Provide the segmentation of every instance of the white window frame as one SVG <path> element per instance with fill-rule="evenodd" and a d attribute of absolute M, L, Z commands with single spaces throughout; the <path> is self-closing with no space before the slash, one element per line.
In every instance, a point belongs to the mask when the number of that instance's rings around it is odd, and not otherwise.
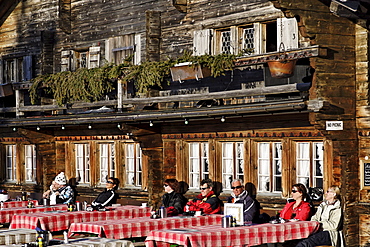
<path fill-rule="evenodd" d="M 32 183 L 36 182 L 37 171 L 36 168 L 36 145 L 26 145 L 24 146 L 25 164 L 25 182 L 28 183 Z"/>
<path fill-rule="evenodd" d="M 143 180 L 142 175 L 143 171 L 142 160 L 142 151 L 139 144 L 137 143 L 126 143 L 125 145 L 125 149 L 126 171 L 126 185 L 129 186 L 133 186 L 138 187 L 142 186 L 142 182 Z"/>
<path fill-rule="evenodd" d="M 5 145 L 5 167 L 6 171 L 5 178 L 7 182 L 15 182 L 17 179 L 17 174 L 16 176 L 17 169 L 16 160 L 17 154 L 16 150 L 16 146 L 15 144 L 11 144 L 9 145 Z"/>
<path fill-rule="evenodd" d="M 113 143 L 100 143 L 99 146 L 99 155 L 100 153 L 99 161 L 100 159 L 99 182 L 101 184 L 105 184 L 107 180 L 107 178 L 112 177 L 116 177 L 115 170 L 116 172 L 116 165 L 115 148 L 115 144 Z"/>
<path fill-rule="evenodd" d="M 244 181 L 244 142 L 222 142 L 222 180 L 223 188 L 227 190 L 231 190 L 231 183 L 233 179 L 241 179 Z"/>
<path fill-rule="evenodd" d="M 278 189 L 277 180 L 280 179 L 280 186 L 282 190 L 282 186 L 282 143 L 280 142 L 258 142 L 257 145 L 258 155 L 257 153 L 258 175 L 258 192 L 266 192 L 279 193 L 282 191 Z M 261 147 L 264 146 L 264 148 Z"/>
<path fill-rule="evenodd" d="M 323 187 L 323 181 L 325 172 L 324 167 L 324 146 L 323 142 L 296 142 L 296 179 L 297 183 L 301 183 L 309 187 Z M 321 166 L 321 175 L 317 174 L 317 166 Z M 317 180 L 321 180 L 321 185 L 317 183 Z"/>
<path fill-rule="evenodd" d="M 200 185 L 201 180 L 209 178 L 210 164 L 209 166 L 209 146 L 208 142 L 192 142 L 188 144 L 189 153 L 188 151 L 189 158 L 189 165 L 188 163 L 189 171 L 189 189 L 198 189 Z"/>
<path fill-rule="evenodd" d="M 86 143 L 82 143 L 84 144 L 75 144 L 75 156 L 76 172 L 76 176 L 79 180 L 79 183 L 84 184 L 89 184 L 91 180 L 90 175 L 90 145 Z"/>

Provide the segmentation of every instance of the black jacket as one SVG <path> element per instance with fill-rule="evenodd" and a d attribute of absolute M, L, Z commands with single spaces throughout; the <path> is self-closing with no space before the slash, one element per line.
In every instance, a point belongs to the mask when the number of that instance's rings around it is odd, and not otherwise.
<path fill-rule="evenodd" d="M 110 206 L 115 203 L 116 203 L 118 195 L 117 194 L 114 190 L 109 190 L 105 189 L 105 190 L 98 195 L 98 196 L 92 203 L 93 206 L 101 205 L 102 206 Z"/>
<path fill-rule="evenodd" d="M 164 207 L 167 208 L 168 213 L 172 214 L 173 215 L 181 214 L 183 213 L 183 209 L 187 201 L 187 200 L 183 195 L 179 193 L 172 192 L 170 193 L 165 193 L 162 198 L 162 202 Z"/>

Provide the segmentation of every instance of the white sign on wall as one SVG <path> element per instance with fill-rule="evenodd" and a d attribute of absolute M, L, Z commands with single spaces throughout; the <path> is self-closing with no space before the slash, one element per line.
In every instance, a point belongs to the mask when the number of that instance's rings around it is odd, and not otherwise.
<path fill-rule="evenodd" d="M 326 121 L 326 130 L 343 130 L 343 121 Z"/>

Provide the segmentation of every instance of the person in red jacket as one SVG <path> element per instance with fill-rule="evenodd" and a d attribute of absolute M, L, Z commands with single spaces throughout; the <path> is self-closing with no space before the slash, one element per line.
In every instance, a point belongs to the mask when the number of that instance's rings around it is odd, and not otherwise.
<path fill-rule="evenodd" d="M 294 184 L 292 187 L 291 195 L 294 200 L 293 202 L 288 202 L 280 213 L 280 217 L 286 220 L 294 219 L 304 221 L 309 220 L 312 214 L 312 208 L 310 203 L 305 201 L 304 201 L 307 197 L 307 191 L 306 187 L 302 184 L 298 183 L 299 184 Z"/>
<path fill-rule="evenodd" d="M 220 200 L 216 195 L 213 190 L 213 184 L 212 180 L 208 179 L 205 179 L 201 181 L 200 186 L 201 193 L 194 199 L 188 202 L 185 206 L 184 210 L 185 212 L 194 211 L 202 211 L 203 214 L 216 214 L 221 212 L 221 207 Z"/>

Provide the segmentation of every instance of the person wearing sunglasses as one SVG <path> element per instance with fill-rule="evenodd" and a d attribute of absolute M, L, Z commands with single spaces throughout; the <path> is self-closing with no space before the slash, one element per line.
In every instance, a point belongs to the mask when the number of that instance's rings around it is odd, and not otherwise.
<path fill-rule="evenodd" d="M 228 197 L 227 202 L 230 203 L 243 203 L 244 223 L 252 221 L 254 223 L 259 223 L 260 207 L 259 203 L 254 199 L 249 194 L 244 188 L 243 181 L 240 179 L 236 179 L 232 181 L 231 185 L 232 192 L 230 197 Z"/>
<path fill-rule="evenodd" d="M 100 193 L 97 197 L 91 204 L 91 206 L 96 207 L 103 207 L 110 206 L 115 203 L 116 203 L 118 196 L 118 195 L 115 190 L 118 188 L 119 181 L 118 179 L 113 177 L 109 177 L 106 182 L 106 187 L 104 191 Z"/>
<path fill-rule="evenodd" d="M 306 186 L 300 183 L 299 183 L 292 185 L 291 196 L 293 200 L 292 202 L 288 202 L 280 213 L 280 217 L 286 220 L 290 220 L 292 219 L 304 221 L 309 220 L 312 214 L 312 208 L 310 203 L 306 201 L 308 197 L 307 192 Z"/>
<path fill-rule="evenodd" d="M 167 215 L 170 216 L 175 216 L 183 213 L 183 209 L 187 201 L 187 199 L 180 193 L 180 183 L 175 179 L 166 179 L 163 186 L 164 186 L 165 193 L 162 197 L 162 202 L 163 206 L 167 209 Z"/>
<path fill-rule="evenodd" d="M 306 239 L 298 243 L 295 247 L 304 247 L 325 246 L 323 245 L 338 247 L 344 246 L 344 241 L 343 236 L 341 232 L 343 220 L 343 215 L 340 198 L 340 190 L 338 186 L 333 185 L 328 188 L 325 194 L 325 199 L 318 207 L 316 212 L 314 216 L 312 216 L 311 221 L 315 221 L 319 222 L 321 226 L 321 230 L 319 232 L 315 233 Z"/>
<path fill-rule="evenodd" d="M 187 203 L 184 210 L 185 212 L 190 211 L 202 211 L 203 214 L 216 214 L 221 212 L 221 202 L 213 190 L 213 185 L 214 187 L 212 180 L 208 179 L 205 179 L 201 181 L 200 186 L 200 193 L 196 198 L 192 200 Z"/>

